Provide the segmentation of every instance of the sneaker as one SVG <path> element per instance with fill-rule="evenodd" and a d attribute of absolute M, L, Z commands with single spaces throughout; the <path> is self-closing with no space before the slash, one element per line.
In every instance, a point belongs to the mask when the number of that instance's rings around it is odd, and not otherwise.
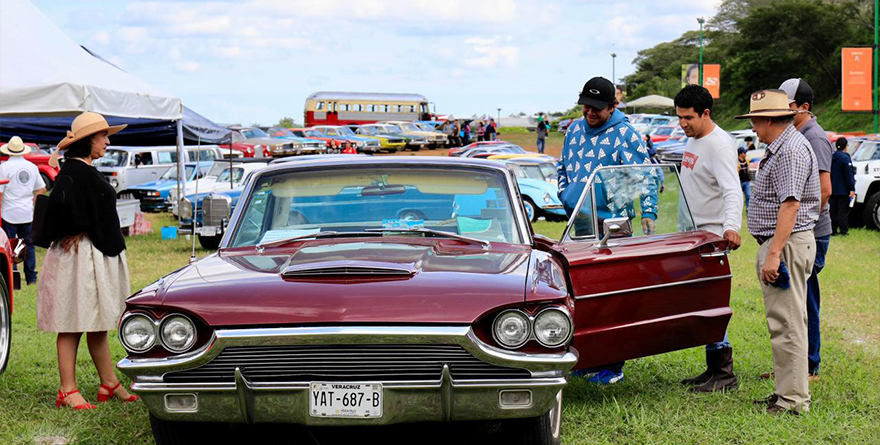
<path fill-rule="evenodd" d="M 609 385 L 624 381 L 624 376 L 623 372 L 616 373 L 612 371 L 608 370 L 602 370 L 598 372 L 598 373 L 587 379 L 587 381 L 598 385 Z"/>

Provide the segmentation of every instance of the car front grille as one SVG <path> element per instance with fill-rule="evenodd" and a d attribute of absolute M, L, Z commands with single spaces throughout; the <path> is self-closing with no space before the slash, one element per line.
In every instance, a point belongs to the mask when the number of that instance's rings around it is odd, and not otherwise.
<path fill-rule="evenodd" d="M 203 216 L 202 223 L 206 226 L 220 226 L 223 224 L 223 220 L 229 218 L 231 211 L 230 200 L 227 196 L 219 195 L 211 195 L 204 199 L 202 206 Z"/>
<path fill-rule="evenodd" d="M 210 362 L 197 368 L 169 373 L 163 377 L 167 383 L 230 383 L 234 381 L 234 370 L 238 366 L 250 381 L 288 383 L 318 381 L 410 381 L 440 380 L 443 365 L 449 366 L 451 376 L 454 380 L 475 379 L 519 379 L 530 378 L 530 372 L 524 369 L 504 367 L 483 362 L 472 355 L 459 345 L 307 345 L 228 347 Z"/>

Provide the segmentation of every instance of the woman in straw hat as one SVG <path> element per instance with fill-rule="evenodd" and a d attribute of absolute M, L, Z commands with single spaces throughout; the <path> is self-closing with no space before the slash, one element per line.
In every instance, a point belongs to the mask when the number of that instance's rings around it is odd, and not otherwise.
<path fill-rule="evenodd" d="M 61 385 L 56 402 L 57 407 L 68 406 L 77 409 L 94 409 L 78 391 L 75 373 L 76 355 L 82 332 L 86 333 L 88 348 L 101 380 L 97 395 L 98 403 L 114 398 L 129 402 L 139 399 L 122 387 L 116 375 L 109 347 L 107 331 L 115 329 L 130 290 L 128 269 L 125 254 L 125 242 L 120 228 L 116 206 L 116 193 L 104 177 L 92 165 L 92 161 L 103 156 L 109 143 L 109 136 L 122 130 L 125 125 L 111 127 L 100 114 L 86 112 L 76 118 L 66 136 L 58 145 L 58 152 L 63 152 L 66 160 L 58 176 L 45 213 L 44 230 L 46 238 L 54 240 L 45 257 L 37 294 L 37 325 L 42 331 L 57 332 L 57 348 Z"/>

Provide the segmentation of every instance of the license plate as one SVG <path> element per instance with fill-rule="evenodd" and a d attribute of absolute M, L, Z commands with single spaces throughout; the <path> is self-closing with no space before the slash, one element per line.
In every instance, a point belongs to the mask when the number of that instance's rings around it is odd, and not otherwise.
<path fill-rule="evenodd" d="M 311 417 L 352 418 L 377 418 L 382 416 L 382 403 L 383 389 L 381 384 L 375 383 L 312 382 L 310 386 L 309 403 L 309 409 Z"/>

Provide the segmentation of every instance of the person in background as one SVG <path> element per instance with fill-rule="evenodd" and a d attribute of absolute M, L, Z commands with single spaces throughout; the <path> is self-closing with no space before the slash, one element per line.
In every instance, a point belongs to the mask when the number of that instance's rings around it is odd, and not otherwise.
<path fill-rule="evenodd" d="M 485 139 L 485 127 L 482 121 L 478 121 L 477 126 L 477 140 L 480 141 L 484 141 Z"/>
<path fill-rule="evenodd" d="M 122 130 L 126 125 L 110 127 L 101 114 L 86 112 L 76 117 L 53 157 L 62 152 L 66 160 L 58 175 L 47 205 L 44 226 L 44 236 L 53 241 L 45 256 L 37 293 L 37 327 L 44 331 L 57 333 L 57 353 L 61 385 L 56 400 L 56 407 L 70 407 L 78 410 L 95 408 L 78 392 L 76 377 L 76 359 L 79 342 L 85 331 L 89 352 L 101 379 L 96 401 L 103 402 L 114 398 L 127 402 L 139 400 L 138 396 L 130 395 L 118 380 L 109 346 L 107 331 L 115 329 L 130 293 L 129 273 L 125 253 L 125 245 L 116 208 L 116 193 L 105 177 L 92 166 L 92 161 L 103 156 L 109 143 L 109 136 Z"/>
<path fill-rule="evenodd" d="M 768 414 L 796 414 L 809 410 L 811 398 L 808 381 L 807 354 L 808 349 L 806 296 L 807 281 L 815 259 L 816 244 L 813 229 L 818 219 L 821 205 L 818 165 L 810 143 L 793 125 L 794 116 L 800 112 L 787 107 L 789 99 L 783 90 L 760 90 L 751 95 L 750 112 L 735 118 L 749 119 L 760 140 L 768 145 L 752 186 L 752 196 L 747 216 L 748 231 L 760 245 L 756 257 L 756 270 L 761 286 L 772 350 L 775 390 L 769 397 L 754 402 L 764 405 Z"/>
<path fill-rule="evenodd" d="M 628 119 L 617 107 L 615 88 L 609 80 L 601 77 L 595 77 L 586 82 L 577 102 L 582 106 L 583 117 L 572 122 L 567 130 L 560 160 L 557 164 L 558 194 L 568 217 L 571 217 L 586 186 L 586 181 L 597 167 L 609 165 L 635 165 L 650 164 L 648 153 L 639 134 L 629 123 Z M 579 375 L 596 373 L 588 378 L 589 382 L 605 385 L 624 381 L 623 362 L 618 362 L 591 369 L 579 370 L 574 374 Z M 647 235 L 654 233 L 658 209 L 656 187 L 652 185 L 642 197 L 640 202 L 642 231 Z M 597 208 L 597 212 L 610 213 L 608 208 Z"/>
<path fill-rule="evenodd" d="M 744 140 L 746 144 L 745 150 L 749 151 L 756 150 L 756 147 L 753 139 L 751 136 L 747 136 Z"/>
<path fill-rule="evenodd" d="M 831 168 L 832 194 L 829 202 L 832 225 L 832 235 L 848 236 L 848 220 L 850 209 L 850 202 L 855 196 L 855 180 L 851 157 L 847 152 L 848 140 L 842 137 L 836 140 L 836 152 L 832 155 Z"/>
<path fill-rule="evenodd" d="M 37 280 L 35 247 L 31 242 L 31 233 L 36 196 L 46 192 L 46 185 L 39 173 L 38 167 L 23 156 L 31 152 L 31 147 L 24 144 L 20 137 L 14 135 L 7 144 L 0 146 L 0 153 L 6 154 L 10 158 L 0 166 L 0 179 L 9 179 L 8 183 L 0 186 L 0 214 L 2 214 L 2 227 L 9 238 L 23 238 L 27 248 L 24 264 L 25 280 L 28 285 L 36 284 Z"/>
<path fill-rule="evenodd" d="M 537 142 L 536 140 L 537 148 L 539 153 L 543 154 L 545 150 L 545 136 L 546 138 L 548 133 L 546 124 L 543 120 L 539 120 L 536 131 L 537 135 Z"/>
<path fill-rule="evenodd" d="M 467 121 L 462 123 L 462 128 L 461 132 L 462 136 L 462 145 L 468 145 L 470 142 L 471 134 L 470 125 Z"/>
<path fill-rule="evenodd" d="M 736 143 L 732 137 L 712 120 L 713 100 L 710 91 L 699 85 L 687 85 L 675 96 L 674 103 L 680 125 L 689 139 L 685 147 L 681 167 L 681 188 L 688 201 L 693 221 L 697 229 L 711 232 L 727 240 L 729 249 L 736 250 L 741 244 L 739 232 L 741 226 L 743 199 L 736 168 Z M 720 342 L 706 345 L 706 370 L 697 376 L 682 380 L 682 384 L 689 385 L 692 392 L 713 392 L 738 388 L 738 380 L 734 372 L 732 349 L 726 332 Z"/>
<path fill-rule="evenodd" d="M 489 123 L 487 125 L 485 130 L 486 138 L 487 141 L 494 141 L 496 138 L 497 128 L 496 128 L 494 119 L 490 119 Z"/>
<path fill-rule="evenodd" d="M 745 207 L 748 208 L 750 197 L 750 187 L 749 164 L 747 160 L 747 149 L 742 147 L 737 148 L 738 160 L 737 168 L 742 192 L 745 200 Z"/>
<path fill-rule="evenodd" d="M 808 329 L 809 337 L 808 362 L 809 381 L 819 379 L 820 351 L 820 303 L 821 291 L 818 276 L 825 266 L 825 259 L 829 246 L 832 227 L 828 202 L 832 192 L 831 175 L 831 159 L 834 151 L 826 133 L 812 114 L 814 99 L 814 92 L 808 83 L 802 79 L 793 78 L 784 82 L 779 88 L 787 93 L 791 108 L 799 112 L 794 119 L 795 128 L 807 139 L 814 153 L 818 165 L 821 194 L 820 215 L 813 232 L 816 242 L 815 258 L 812 271 L 808 281 L 807 296 Z"/>

